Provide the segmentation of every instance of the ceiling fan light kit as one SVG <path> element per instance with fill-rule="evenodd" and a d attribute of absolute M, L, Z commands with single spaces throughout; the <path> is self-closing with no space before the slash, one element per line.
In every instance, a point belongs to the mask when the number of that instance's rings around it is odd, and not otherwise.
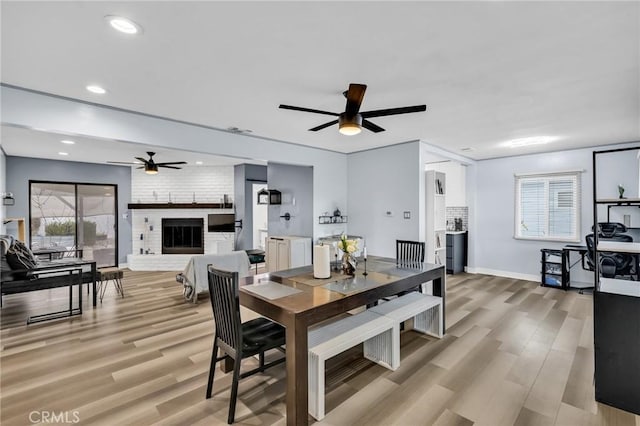
<path fill-rule="evenodd" d="M 318 131 L 338 123 L 340 133 L 346 135 L 355 135 L 361 132 L 362 127 L 372 132 L 377 133 L 385 131 L 385 129 L 368 120 L 368 118 L 426 111 L 426 105 L 420 105 L 359 112 L 367 86 L 363 84 L 359 84 L 351 83 L 348 90 L 342 93 L 347 98 L 345 112 L 338 113 L 302 107 L 281 104 L 278 108 L 333 116 L 339 118 L 309 129 L 309 131 Z"/>
<path fill-rule="evenodd" d="M 361 132 L 362 121 L 362 117 L 358 114 L 353 117 L 347 117 L 344 113 L 339 115 L 339 132 L 342 134 L 352 136 L 350 135 L 355 135 Z"/>
<path fill-rule="evenodd" d="M 133 162 L 123 162 L 107 161 L 107 163 L 116 164 L 121 164 L 134 165 L 143 164 L 143 166 L 136 168 L 140 169 L 144 169 L 146 174 L 154 175 L 158 173 L 158 168 L 161 167 L 173 169 L 181 169 L 181 167 L 176 167 L 176 165 L 187 164 L 185 161 L 167 162 L 157 163 L 152 159 L 156 152 L 147 152 L 149 159 L 145 159 L 141 157 L 135 157 L 135 159 L 139 161 Z"/>

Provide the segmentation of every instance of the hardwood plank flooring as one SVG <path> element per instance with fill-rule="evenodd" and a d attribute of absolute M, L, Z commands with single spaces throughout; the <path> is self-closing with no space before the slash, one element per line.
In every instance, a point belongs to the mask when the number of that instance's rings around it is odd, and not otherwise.
<path fill-rule="evenodd" d="M 459 274 L 447 277 L 447 335 L 439 340 L 410 331 L 402 333 L 401 366 L 395 373 L 361 358 L 357 348 L 329 361 L 327 368 L 326 417 L 318 425 L 489 425 L 640 426 L 640 416 L 594 402 L 592 296 L 541 287 L 533 282 L 482 275 Z M 42 417 L 46 412 L 58 415 L 58 424 L 77 416 L 81 425 L 225 425 L 232 377 L 217 370 L 212 400 L 204 399 L 213 332 L 211 308 L 205 296 L 196 305 L 185 303 L 173 272 L 124 272 L 125 299 L 119 298 L 110 285 L 103 302 L 94 310 L 85 296 L 83 316 L 25 326 L 26 316 L 65 308 L 67 298 L 66 288 L 6 296 L 0 317 L 0 422 L 3 426 L 48 423 Z M 285 425 L 285 367 L 280 365 L 263 374 L 241 380 L 235 422 L 248 425 Z M 251 311 L 243 310 L 244 321 L 256 316 Z M 258 363 L 251 359 L 242 364 L 247 368 Z"/>

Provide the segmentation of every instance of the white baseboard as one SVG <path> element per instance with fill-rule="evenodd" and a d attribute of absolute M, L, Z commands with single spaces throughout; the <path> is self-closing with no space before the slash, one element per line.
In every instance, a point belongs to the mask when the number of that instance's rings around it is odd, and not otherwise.
<path fill-rule="evenodd" d="M 128 263 L 124 262 L 126 263 L 119 263 L 118 268 L 129 268 Z"/>
<path fill-rule="evenodd" d="M 526 274 L 509 271 L 496 270 L 492 269 L 484 268 L 475 268 L 467 267 L 466 269 L 467 273 L 478 274 L 492 275 L 501 277 L 517 279 L 538 282 L 541 280 L 539 275 Z"/>

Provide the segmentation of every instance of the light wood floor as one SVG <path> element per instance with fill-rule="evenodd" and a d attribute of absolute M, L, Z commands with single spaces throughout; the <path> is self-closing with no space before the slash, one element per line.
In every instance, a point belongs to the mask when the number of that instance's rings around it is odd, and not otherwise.
<path fill-rule="evenodd" d="M 595 425 L 640 426 L 640 417 L 594 402 L 592 296 L 539 287 L 537 283 L 480 275 L 462 274 L 448 277 L 447 334 L 441 341 L 408 331 L 402 335 L 401 366 L 395 373 L 351 355 L 334 361 L 328 373 L 327 416 L 319 425 Z M 67 420 L 80 419 L 79 424 L 131 425 L 217 425 L 226 423 L 231 376 L 217 372 L 213 399 L 204 400 L 212 337 L 212 313 L 206 298 L 197 305 L 184 304 L 174 273 L 129 272 L 124 276 L 125 299 L 119 299 L 111 286 L 97 310 L 88 307 L 82 317 L 26 326 L 26 315 L 65 307 L 67 293 L 63 290 L 8 296 L 2 309 L 0 415 L 2 425 L 27 425 L 42 418 L 42 412 L 67 413 Z M 264 374 L 241 380 L 236 418 L 238 425 L 284 425 L 285 369 L 280 365 Z"/>

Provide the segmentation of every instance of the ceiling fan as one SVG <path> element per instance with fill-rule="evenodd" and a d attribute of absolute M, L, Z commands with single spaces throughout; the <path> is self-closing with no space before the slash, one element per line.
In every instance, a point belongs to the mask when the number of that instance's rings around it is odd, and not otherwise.
<path fill-rule="evenodd" d="M 335 124 L 339 124 L 339 132 L 346 135 L 354 135 L 360 133 L 362 127 L 375 133 L 386 130 L 368 120 L 369 118 L 425 111 L 427 105 L 421 105 L 366 111 L 360 112 L 361 105 L 367 86 L 363 84 L 359 84 L 351 83 L 348 90 L 342 93 L 347 98 L 345 112 L 339 113 L 281 104 L 278 108 L 335 116 L 339 118 L 310 129 L 308 131 L 317 131 L 331 126 Z"/>
<path fill-rule="evenodd" d="M 149 158 L 148 160 L 141 157 L 135 157 L 138 161 L 143 163 L 144 165 L 136 168 L 140 169 L 144 168 L 145 172 L 148 174 L 158 174 L 158 168 L 161 167 L 173 169 L 181 169 L 181 167 L 175 167 L 175 165 L 182 164 L 188 164 L 184 161 L 170 162 L 157 163 L 152 159 L 156 152 L 147 152 Z M 125 162 L 107 161 L 107 163 L 116 164 L 134 164 L 141 164 L 137 162 Z"/>

